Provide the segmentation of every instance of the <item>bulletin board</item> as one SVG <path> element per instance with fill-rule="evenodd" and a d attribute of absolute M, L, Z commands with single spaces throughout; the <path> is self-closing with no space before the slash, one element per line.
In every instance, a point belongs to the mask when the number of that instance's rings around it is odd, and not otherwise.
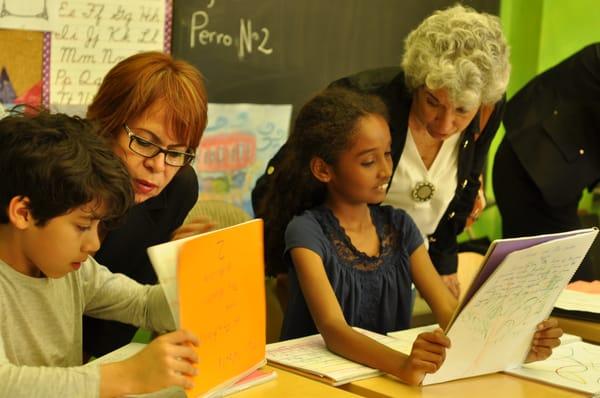
<path fill-rule="evenodd" d="M 0 29 L 0 71 L 5 70 L 0 82 L 0 90 L 9 90 L 8 84 L 13 89 L 17 99 L 22 97 L 32 90 L 35 90 L 35 86 L 41 82 L 42 76 L 42 55 L 43 33 L 39 32 L 19 30 Z M 1 98 L 0 102 L 5 103 Z"/>

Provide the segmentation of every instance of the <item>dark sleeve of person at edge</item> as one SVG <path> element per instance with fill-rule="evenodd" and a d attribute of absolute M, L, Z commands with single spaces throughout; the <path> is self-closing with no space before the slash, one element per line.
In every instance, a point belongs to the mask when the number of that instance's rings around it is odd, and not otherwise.
<path fill-rule="evenodd" d="M 115 273 L 122 273 L 143 284 L 157 284 L 157 278 L 146 251 L 148 247 L 169 241 L 173 232 L 180 226 L 198 198 L 198 179 L 192 167 L 188 165 L 182 168 L 159 195 L 131 208 L 126 217 L 116 229 L 109 231 L 103 240 L 100 249 L 94 256 L 97 261 Z M 98 357 L 129 343 L 137 331 L 137 327 L 113 321 L 84 317 L 83 326 L 83 350 L 86 354 Z"/>
<path fill-rule="evenodd" d="M 577 209 L 584 189 L 592 189 L 600 180 L 600 42 L 586 47 L 533 79 L 518 92 L 508 103 L 504 119 L 506 134 L 496 154 L 493 172 L 494 190 L 503 225 L 503 236 L 507 238 L 566 231 L 583 227 Z M 591 280 L 596 277 L 589 253 L 571 280 Z"/>

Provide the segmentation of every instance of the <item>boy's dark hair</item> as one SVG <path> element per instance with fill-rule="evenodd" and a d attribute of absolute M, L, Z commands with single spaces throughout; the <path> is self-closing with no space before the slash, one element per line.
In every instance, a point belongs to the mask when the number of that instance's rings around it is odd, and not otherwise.
<path fill-rule="evenodd" d="M 106 209 L 104 214 L 100 215 L 108 226 L 121 218 L 133 203 L 133 192 L 129 176 L 125 167 L 109 146 L 106 140 L 97 135 L 92 125 L 86 120 L 61 114 L 50 114 L 42 111 L 32 116 L 14 110 L 5 118 L 0 120 L 0 175 L 2 179 L 0 186 L 0 223 L 8 223 L 7 207 L 13 197 L 29 197 L 29 208 L 38 226 L 44 226 L 50 219 L 67 213 L 71 210 L 85 204 L 96 201 Z"/>
<path fill-rule="evenodd" d="M 302 107 L 295 121 L 293 132 L 287 140 L 284 154 L 270 179 L 264 195 L 257 207 L 257 215 L 263 218 L 265 223 L 265 253 L 266 271 L 269 276 L 287 272 L 283 260 L 285 240 L 284 235 L 287 225 L 295 215 L 323 203 L 326 196 L 326 186 L 314 177 L 310 169 L 311 158 L 319 157 L 331 165 L 335 164 L 343 151 L 350 146 L 361 118 L 371 115 L 379 115 L 388 121 L 388 113 L 385 104 L 377 97 L 343 88 L 328 88 L 315 96 Z"/>

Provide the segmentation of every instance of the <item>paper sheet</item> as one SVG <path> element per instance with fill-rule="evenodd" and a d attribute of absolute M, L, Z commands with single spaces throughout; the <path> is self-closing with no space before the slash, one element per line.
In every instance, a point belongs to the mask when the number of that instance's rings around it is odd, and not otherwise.
<path fill-rule="evenodd" d="M 506 372 L 508 373 L 540 381 L 551 384 L 569 388 L 594 394 L 600 394 L 600 346 L 595 345 L 583 342 L 577 342 L 554 348 L 552 356 L 545 360 L 523 365 L 521 368 L 513 369 Z"/>
<path fill-rule="evenodd" d="M 555 307 L 567 310 L 579 311 L 596 313 L 600 313 L 600 294 L 595 294 L 565 289 L 561 293 L 556 302 Z"/>
<path fill-rule="evenodd" d="M 197 235 L 153 246 L 148 248 L 147 252 L 158 278 L 160 284 L 164 292 L 176 324 L 177 328 L 180 328 L 179 307 L 179 301 L 177 279 L 177 270 L 178 254 L 182 245 L 188 241 L 197 237 Z"/>
<path fill-rule="evenodd" d="M 395 349 L 407 355 L 409 355 L 412 349 L 412 346 L 418 335 L 424 332 L 431 332 L 440 327 L 438 326 L 440 325 L 434 324 L 415 328 L 391 332 L 388 332 L 387 335 L 396 339 L 402 342 L 401 344 L 394 345 L 394 349 Z M 568 344 L 574 342 L 582 341 L 582 337 L 572 334 L 564 333 L 560 338 L 561 345 Z"/>

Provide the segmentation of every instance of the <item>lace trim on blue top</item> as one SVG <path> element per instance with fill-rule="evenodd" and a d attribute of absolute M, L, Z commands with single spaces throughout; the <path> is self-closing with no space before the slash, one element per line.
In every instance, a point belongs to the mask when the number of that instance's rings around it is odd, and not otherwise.
<path fill-rule="evenodd" d="M 342 264 L 350 266 L 355 269 L 363 271 L 373 271 L 378 269 L 384 264 L 384 259 L 389 257 L 393 248 L 397 233 L 392 227 L 389 217 L 385 217 L 373 211 L 373 207 L 370 206 L 371 219 L 375 227 L 379 242 L 379 254 L 376 256 L 371 256 L 357 249 L 353 244 L 338 220 L 330 209 L 324 206 L 320 206 L 315 212 L 316 217 L 323 229 L 325 235 L 330 242 L 332 242 L 337 254 L 340 259 Z"/>

